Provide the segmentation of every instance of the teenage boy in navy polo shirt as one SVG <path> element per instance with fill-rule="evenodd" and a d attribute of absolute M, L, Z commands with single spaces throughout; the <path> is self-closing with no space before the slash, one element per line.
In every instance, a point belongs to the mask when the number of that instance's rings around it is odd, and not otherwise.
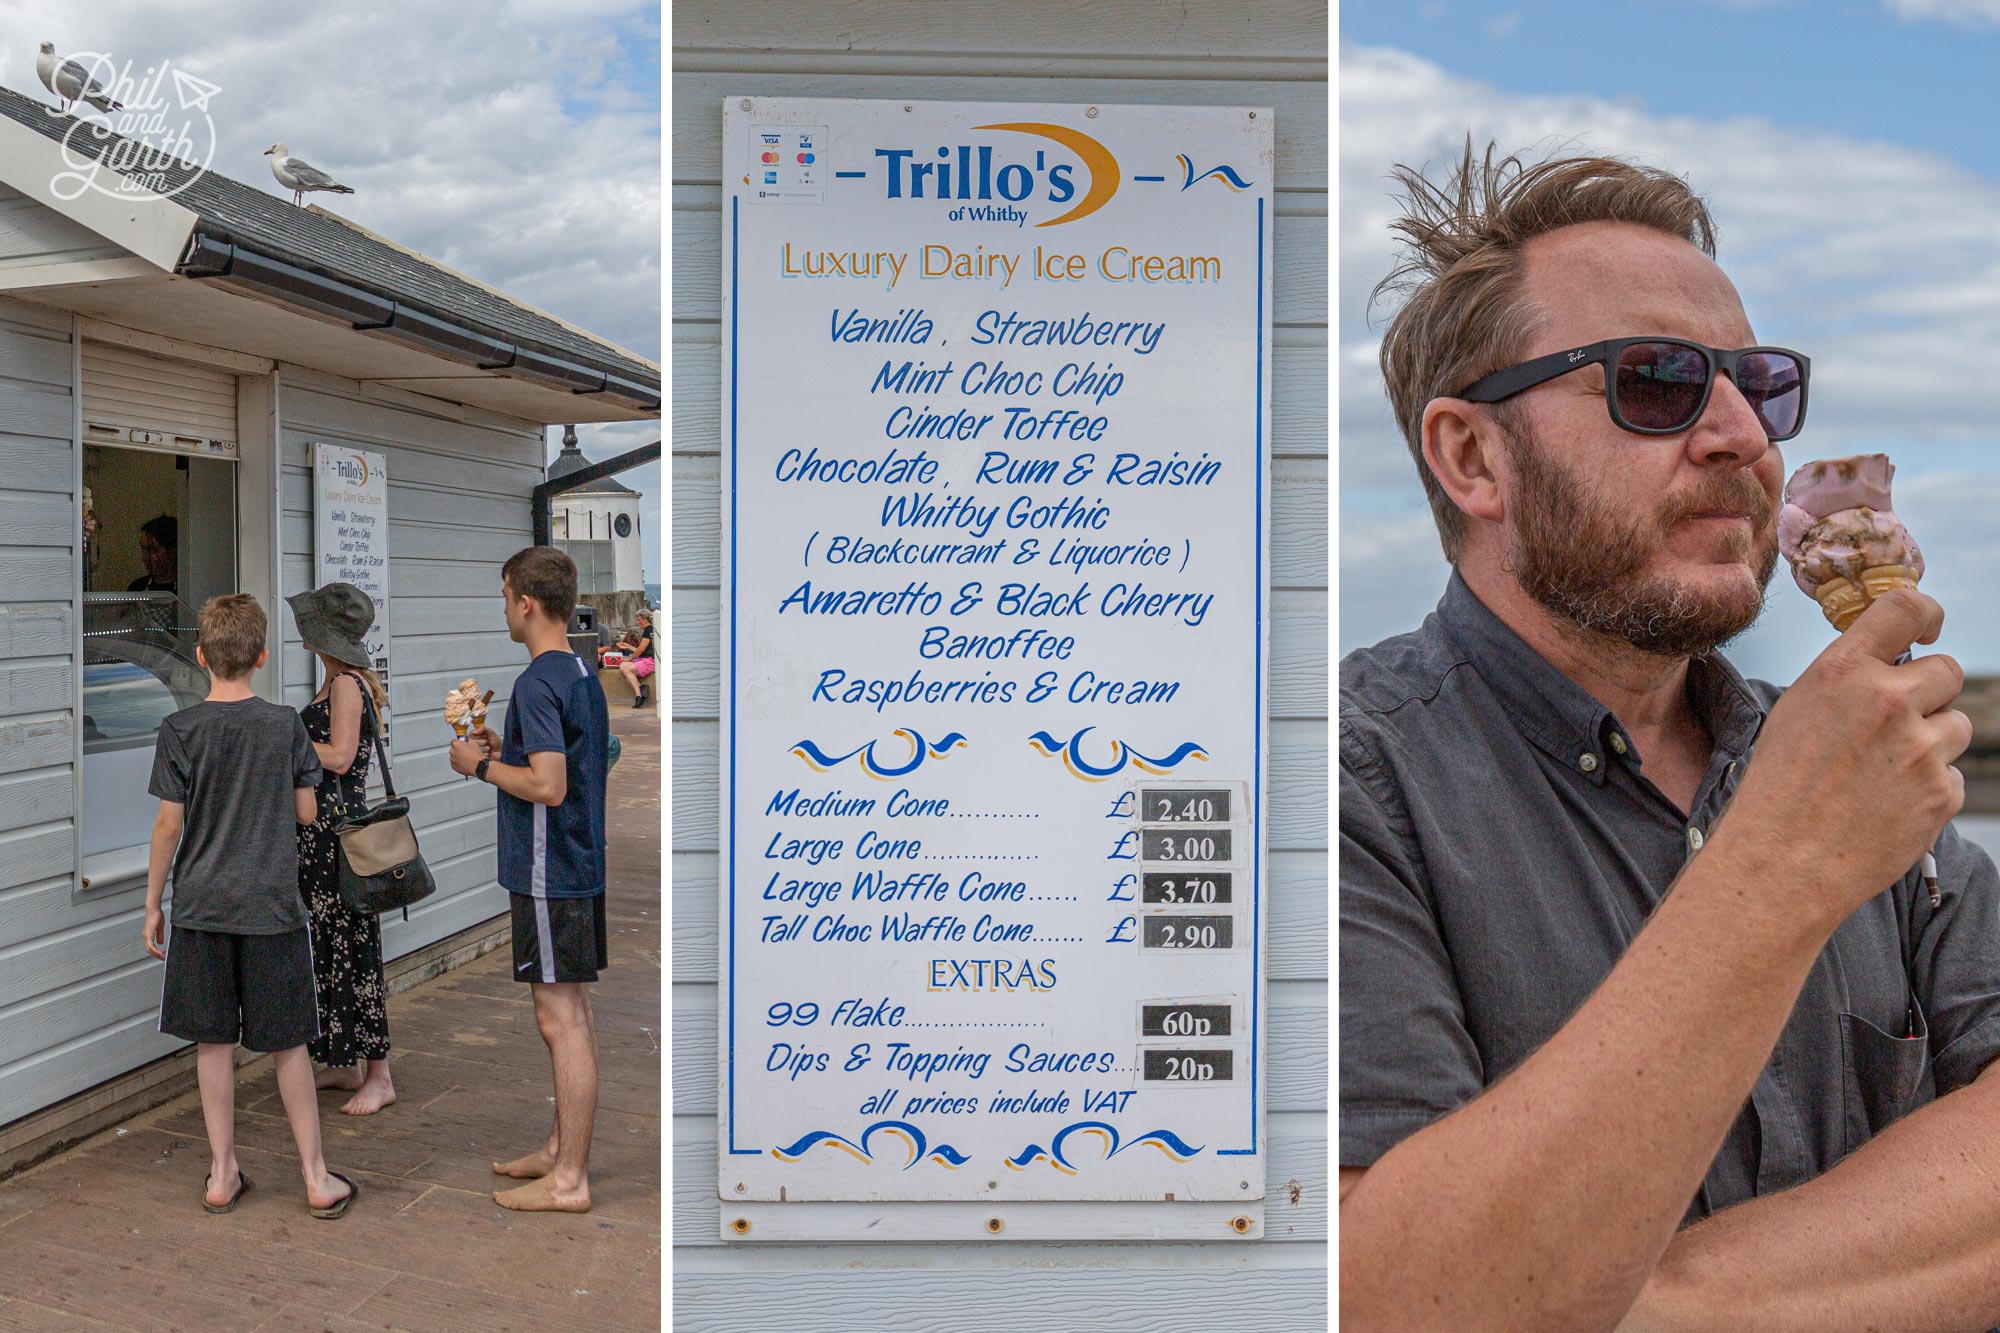
<path fill-rule="evenodd" d="M 486 727 L 451 746 L 452 767 L 500 788 L 497 802 L 499 883 L 511 892 L 514 976 L 530 985 L 538 1026 L 551 1053 L 556 1095 L 556 1120 L 542 1149 L 512 1162 L 493 1164 L 496 1173 L 530 1182 L 494 1195 L 495 1202 L 513 1210 L 583 1212 L 590 1208 L 588 1164 L 597 1095 L 597 1038 L 587 986 L 607 964 L 604 849 L 608 726 L 607 702 L 594 669 L 569 650 L 567 627 L 577 594 L 577 570 L 568 556 L 550 547 L 529 547 L 512 556 L 502 568 L 506 618 L 512 640 L 527 646 L 532 661 L 515 681 L 506 711 L 504 740 Z"/>

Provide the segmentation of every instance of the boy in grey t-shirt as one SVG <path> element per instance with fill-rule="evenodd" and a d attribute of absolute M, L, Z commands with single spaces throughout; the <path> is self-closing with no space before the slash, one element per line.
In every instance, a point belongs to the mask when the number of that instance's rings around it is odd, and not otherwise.
<path fill-rule="evenodd" d="M 319 1034 L 310 937 L 297 883 L 296 827 L 317 817 L 315 789 L 322 767 L 298 713 L 255 697 L 247 677 L 267 660 L 265 615 L 253 596 L 232 594 L 211 599 L 200 612 L 198 659 L 211 676 L 207 699 L 164 720 L 149 789 L 161 802 L 152 836 L 143 937 L 148 952 L 167 961 L 159 1030 L 198 1044 L 197 1071 L 212 1159 L 202 1204 L 209 1213 L 230 1212 L 251 1184 L 236 1162 L 233 1115 L 235 1045 L 273 1054 L 279 1089 L 298 1149 L 313 1216 L 337 1219 L 357 1193 L 351 1179 L 327 1170 L 322 1157 L 316 1091 L 306 1043 Z M 172 945 L 168 949 L 161 901 L 170 867 L 175 883 Z"/>

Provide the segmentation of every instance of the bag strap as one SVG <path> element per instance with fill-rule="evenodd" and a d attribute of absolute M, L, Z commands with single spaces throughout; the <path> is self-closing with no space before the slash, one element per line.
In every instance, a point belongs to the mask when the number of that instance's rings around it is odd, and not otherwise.
<path fill-rule="evenodd" d="M 365 718 L 373 720 L 373 745 L 382 776 L 386 798 L 393 800 L 395 796 L 389 762 L 383 745 L 379 718 L 375 717 L 371 692 L 364 681 L 359 681 Z"/>

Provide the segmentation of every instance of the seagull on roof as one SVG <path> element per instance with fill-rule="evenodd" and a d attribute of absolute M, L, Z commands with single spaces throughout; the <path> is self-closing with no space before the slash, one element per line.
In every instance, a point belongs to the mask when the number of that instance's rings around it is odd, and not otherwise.
<path fill-rule="evenodd" d="M 123 109 L 81 62 L 56 56 L 53 42 L 40 42 L 36 65 L 37 73 L 45 86 L 62 101 L 62 110 L 67 111 L 76 101 L 85 101 L 105 114 Z"/>
<path fill-rule="evenodd" d="M 300 203 L 304 192 L 321 191 L 349 194 L 355 193 L 351 188 L 338 183 L 328 174 L 298 158 L 290 156 L 285 143 L 279 142 L 263 152 L 273 158 L 271 171 L 280 184 L 293 191 L 295 205 Z"/>

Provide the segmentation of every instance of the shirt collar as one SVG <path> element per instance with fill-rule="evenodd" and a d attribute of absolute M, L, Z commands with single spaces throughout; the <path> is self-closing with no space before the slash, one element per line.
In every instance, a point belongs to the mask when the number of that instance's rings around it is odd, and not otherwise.
<path fill-rule="evenodd" d="M 1612 711 L 1542 657 L 1478 598 L 1455 569 L 1436 613 L 1442 627 L 1478 670 L 1481 678 L 1500 700 L 1517 729 L 1554 759 L 1601 786 L 1613 759 L 1634 763 L 1632 739 Z M 1717 651 L 1690 660 L 1688 693 L 1691 706 L 1715 739 L 1717 750 L 1737 759 L 1749 750 L 1766 712 L 1737 670 Z"/>

